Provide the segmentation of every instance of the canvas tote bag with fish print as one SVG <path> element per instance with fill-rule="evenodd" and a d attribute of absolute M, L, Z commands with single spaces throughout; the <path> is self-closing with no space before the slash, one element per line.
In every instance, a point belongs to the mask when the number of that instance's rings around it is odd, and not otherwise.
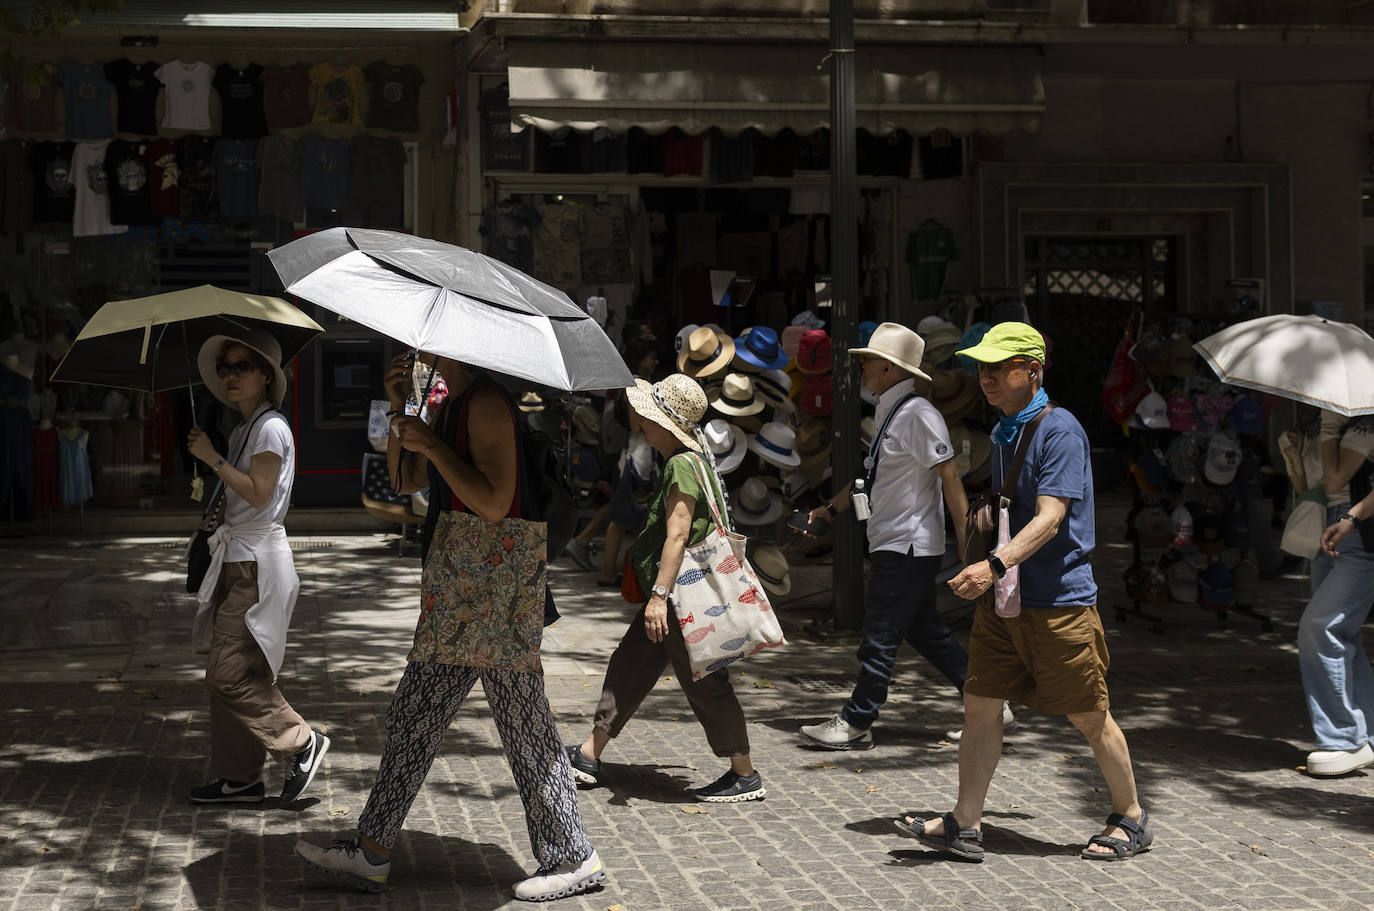
<path fill-rule="evenodd" d="M 721 512 L 714 474 L 697 455 L 687 454 L 696 482 L 707 493 L 715 526 L 700 543 L 687 547 L 670 598 L 686 644 L 694 681 L 758 652 L 785 644 L 784 634 L 755 572 L 746 559 L 746 537 L 733 531 Z"/>

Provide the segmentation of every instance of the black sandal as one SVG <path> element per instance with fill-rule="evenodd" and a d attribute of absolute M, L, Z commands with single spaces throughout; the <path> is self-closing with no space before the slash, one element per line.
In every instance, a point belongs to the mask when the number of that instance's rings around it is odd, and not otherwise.
<path fill-rule="evenodd" d="M 1148 827 L 1148 814 L 1143 812 L 1139 823 L 1119 813 L 1112 813 L 1107 818 L 1106 825 L 1118 827 L 1125 831 L 1130 838 L 1124 840 L 1119 838 L 1099 834 L 1092 837 L 1089 842 L 1089 846 L 1096 845 L 1112 849 L 1113 853 L 1109 854 L 1089 851 L 1086 847 L 1079 855 L 1084 859 L 1112 862 L 1130 858 L 1148 850 L 1153 840 L 1153 833 Z"/>
<path fill-rule="evenodd" d="M 960 827 L 952 812 L 947 812 L 941 818 L 943 825 L 943 835 L 929 835 L 924 830 L 926 820 L 908 813 L 903 818 L 894 820 L 895 827 L 906 836 L 916 838 L 927 846 L 971 862 L 983 862 L 985 851 L 982 845 L 982 829 Z M 911 819 L 910 823 L 906 822 L 907 817 Z"/>

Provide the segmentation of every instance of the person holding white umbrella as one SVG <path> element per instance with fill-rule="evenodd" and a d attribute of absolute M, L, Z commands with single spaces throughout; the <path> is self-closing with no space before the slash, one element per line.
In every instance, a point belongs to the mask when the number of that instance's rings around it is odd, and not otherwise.
<path fill-rule="evenodd" d="M 265 799 L 262 766 L 267 756 L 289 761 L 281 797 L 284 803 L 298 799 L 317 772 L 331 740 L 313 729 L 287 701 L 276 684 L 299 584 L 283 524 L 289 505 L 294 476 L 295 455 L 292 428 L 278 409 L 285 397 L 286 383 L 278 340 L 263 330 L 240 330 L 239 337 L 212 336 L 201 345 L 198 358 L 199 374 L 214 397 L 242 413 L 243 421 L 229 437 L 228 457 L 217 452 L 206 433 L 198 427 L 189 433 L 190 453 L 210 467 L 222 485 L 221 519 L 210 539 L 211 563 L 198 591 L 199 607 L 192 632 L 196 650 L 209 652 L 206 679 L 211 699 L 211 770 L 215 779 L 190 791 L 190 800 L 199 803 L 257 803 Z"/>

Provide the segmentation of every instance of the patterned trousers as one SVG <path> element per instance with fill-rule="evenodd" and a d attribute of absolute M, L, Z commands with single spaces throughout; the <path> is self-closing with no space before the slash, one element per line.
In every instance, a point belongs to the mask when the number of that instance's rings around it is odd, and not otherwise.
<path fill-rule="evenodd" d="M 386 731 L 378 777 L 359 822 L 359 831 L 377 844 L 391 849 L 445 735 L 475 682 L 480 678 L 524 807 L 531 848 L 542 870 L 588 858 L 592 849 L 586 837 L 570 766 L 546 699 L 543 678 L 540 674 L 425 662 L 409 662 L 387 712 Z"/>

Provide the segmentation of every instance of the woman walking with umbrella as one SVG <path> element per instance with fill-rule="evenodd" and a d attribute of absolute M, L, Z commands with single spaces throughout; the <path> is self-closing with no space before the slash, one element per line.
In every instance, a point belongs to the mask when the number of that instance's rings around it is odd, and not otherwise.
<path fill-rule="evenodd" d="M 412 650 L 386 718 L 386 734 L 377 779 L 359 820 L 357 836 L 324 848 L 298 841 L 295 851 L 310 867 L 364 891 L 382 892 L 389 874 L 391 850 L 443 738 L 475 682 L 480 678 L 524 806 L 530 842 L 541 869 L 513 887 L 517 900 L 544 901 L 579 892 L 605 879 L 601 861 L 586 837 L 570 770 L 545 697 L 539 652 L 545 609 L 546 525 L 522 518 L 520 454 L 514 403 L 498 385 L 471 366 L 427 353 L 422 359 L 437 369 L 450 390 L 432 429 L 417 417 L 397 416 L 392 424 L 389 460 L 400 493 L 430 486 L 420 612 Z M 405 355 L 394 362 L 385 379 L 393 413 L 401 412 L 411 383 L 411 361 Z"/>
<path fill-rule="evenodd" d="M 261 771 L 267 755 L 289 761 L 281 797 L 284 802 L 296 801 L 314 777 L 331 741 L 316 731 L 291 707 L 277 686 L 289 624 L 300 585 L 283 525 L 289 505 L 295 463 L 292 430 L 279 409 L 286 390 L 279 342 L 264 330 L 242 330 L 237 337 L 214 335 L 202 344 L 197 361 L 201 378 L 217 399 L 240 412 L 244 420 L 229 436 L 227 457 L 216 451 L 209 437 L 199 427 L 189 432 L 189 450 L 219 478 L 223 493 L 215 506 L 223 515 L 210 540 L 211 563 L 198 592 L 199 606 L 192 637 L 198 651 L 209 651 L 206 679 L 211 694 L 211 782 L 191 790 L 190 799 L 199 803 L 261 803 L 266 793 Z"/>

